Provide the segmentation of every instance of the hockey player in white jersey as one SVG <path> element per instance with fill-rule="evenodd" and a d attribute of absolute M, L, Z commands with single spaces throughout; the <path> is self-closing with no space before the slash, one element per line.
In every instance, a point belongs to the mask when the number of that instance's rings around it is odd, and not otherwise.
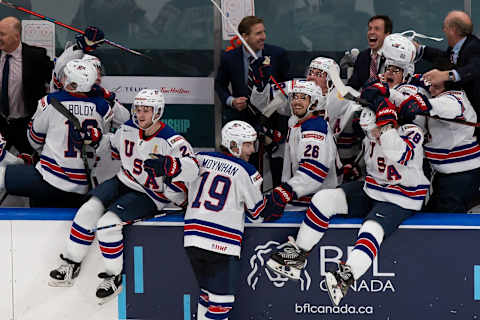
<path fill-rule="evenodd" d="M 116 176 L 102 183 L 90 192 L 90 198 L 77 212 L 73 221 L 66 247 L 60 256 L 63 262 L 60 267 L 50 272 L 50 286 L 71 286 L 79 273 L 81 264 L 95 236 L 94 228 L 99 228 L 96 233 L 106 269 L 98 276 L 103 279 L 97 289 L 96 294 L 102 304 L 120 293 L 122 283 L 123 249 L 122 221 L 128 221 L 152 215 L 171 201 L 181 206 L 186 200 L 186 188 L 182 182 L 195 178 L 198 174 L 198 166 L 191 146 L 184 138 L 176 133 L 171 127 L 160 121 L 165 107 L 164 98 L 160 91 L 155 89 L 144 89 L 136 95 L 132 108 L 132 119 L 121 126 L 114 135 L 103 135 L 100 148 L 111 146 L 112 157 L 121 161 L 122 167 Z M 110 225 L 116 225 L 110 228 L 101 228 Z"/>
<path fill-rule="evenodd" d="M 35 167 L 31 166 L 8 166 L 0 170 L 0 189 L 6 190 L 8 194 L 29 197 L 31 207 L 78 207 L 83 203 L 84 197 L 88 190 L 88 175 L 82 157 L 82 147 L 84 143 L 89 144 L 89 151 L 94 152 L 102 133 L 105 121 L 111 111 L 110 107 L 104 99 L 87 97 L 86 93 L 90 90 L 96 79 L 96 70 L 91 64 L 80 60 L 72 60 L 66 65 L 62 79 L 64 90 L 55 93 L 51 93 L 39 100 L 38 107 L 31 121 L 27 134 L 30 144 L 40 155 L 40 160 Z M 53 99 L 57 100 L 78 119 L 82 127 L 82 131 L 77 131 L 71 121 L 53 107 Z"/>
<path fill-rule="evenodd" d="M 388 35 L 384 42 L 384 55 L 386 55 L 386 70 L 384 78 L 388 84 L 389 89 L 383 88 L 381 83 L 376 83 L 365 90 L 379 90 L 383 96 L 387 96 L 397 106 L 399 120 L 406 123 L 413 122 L 422 128 L 427 133 L 424 146 L 425 154 L 433 170 L 433 178 L 432 182 L 433 192 L 424 210 L 430 212 L 466 212 L 477 194 L 480 186 L 480 148 L 474 134 L 474 127 L 432 118 L 436 116 L 446 119 L 455 119 L 476 122 L 477 116 L 471 104 L 463 91 L 459 88 L 454 88 L 454 83 L 447 83 L 447 89 L 443 86 L 431 86 L 423 81 L 421 75 L 413 75 L 413 65 L 411 57 L 415 54 L 415 48 L 409 39 L 399 35 Z M 361 93 L 367 99 L 371 99 L 371 95 Z"/>
<path fill-rule="evenodd" d="M 200 174 L 198 178 L 188 183 L 189 196 L 188 207 L 185 215 L 184 238 L 184 245 L 192 266 L 200 288 L 200 296 L 198 306 L 197 319 L 228 319 L 233 306 L 240 277 L 240 254 L 244 228 L 245 212 L 251 220 L 262 220 L 263 211 L 266 202 L 261 192 L 262 177 L 252 165 L 248 163 L 250 156 L 255 150 L 255 143 L 257 139 L 257 133 L 248 123 L 241 121 L 230 121 L 222 128 L 222 152 L 201 152 L 197 154 L 200 170 Z"/>
<path fill-rule="evenodd" d="M 335 188 L 339 183 L 336 170 L 337 151 L 334 139 L 327 122 L 319 113 L 318 98 L 320 94 L 315 82 L 298 80 L 290 91 L 289 100 L 293 115 L 289 120 L 289 131 L 287 136 L 282 179 L 283 183 L 275 188 L 267 198 L 267 205 L 265 209 L 270 220 L 277 219 L 283 214 L 286 204 L 290 203 L 301 204 L 296 200 L 304 200 L 308 203 L 307 197 L 312 195 L 321 188 Z"/>
<path fill-rule="evenodd" d="M 352 101 L 344 99 L 339 95 L 337 90 L 334 86 L 327 72 L 332 68 L 340 72 L 339 66 L 333 59 L 324 57 L 318 57 L 312 60 L 306 71 L 306 81 L 313 81 L 317 86 L 319 91 L 317 108 L 328 122 L 331 128 L 336 141 L 340 160 L 345 164 L 351 164 L 360 150 L 361 140 L 354 128 L 353 122 L 358 119 L 360 106 Z M 292 115 L 291 109 L 288 101 L 280 90 L 278 86 L 268 83 L 263 84 L 262 81 L 255 81 L 256 85 L 252 91 L 251 101 L 255 105 L 267 115 L 275 110 L 284 115 Z M 297 81 L 303 80 L 290 80 L 278 84 L 288 96 Z"/>
<path fill-rule="evenodd" d="M 407 217 L 420 210 L 429 188 L 429 183 L 422 170 L 423 154 L 423 131 L 412 123 L 397 127 L 395 107 L 386 98 L 374 106 L 376 113 L 366 107 L 361 113 L 360 123 L 366 134 L 363 142 L 365 150 L 364 158 L 367 166 L 367 174 L 365 182 L 356 181 L 344 184 L 336 189 L 321 190 L 315 194 L 295 240 L 291 236 L 285 249 L 274 254 L 267 263 L 270 268 L 293 279 L 298 279 L 299 272 L 305 265 L 308 254 L 321 239 L 328 228 L 330 219 L 336 214 L 349 217 L 361 217 L 365 218 L 360 229 L 353 249 L 346 262 L 338 263 L 338 270 L 326 273 L 326 284 L 332 302 L 337 306 L 346 294 L 349 287 L 367 271 L 377 255 L 383 240 L 390 236 Z"/>

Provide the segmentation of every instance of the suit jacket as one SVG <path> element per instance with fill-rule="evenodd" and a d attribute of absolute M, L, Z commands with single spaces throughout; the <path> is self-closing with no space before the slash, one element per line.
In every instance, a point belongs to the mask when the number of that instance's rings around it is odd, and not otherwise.
<path fill-rule="evenodd" d="M 369 78 L 370 74 L 371 52 L 370 48 L 360 52 L 355 63 L 354 70 L 350 78 L 346 84 L 357 90 L 361 88 Z M 381 56 L 379 62 L 378 70 L 381 70 L 385 62 L 385 57 Z"/>
<path fill-rule="evenodd" d="M 22 43 L 22 65 L 23 87 L 23 95 L 26 112 L 27 112 L 29 117 L 33 116 L 37 107 L 38 100 L 47 94 L 46 84 L 49 84 L 52 75 L 53 63 L 47 55 L 45 49 L 38 47 L 29 45 L 25 43 Z"/>
<path fill-rule="evenodd" d="M 437 68 L 439 67 L 455 69 L 462 79 L 457 83 L 464 89 L 468 98 L 472 104 L 477 114 L 477 116 L 480 115 L 480 39 L 473 35 L 468 35 L 459 52 L 456 65 L 450 64 L 450 56 L 452 52 L 452 48 L 450 47 L 445 51 L 429 47 L 424 47 L 423 58 L 433 63 Z"/>
<path fill-rule="evenodd" d="M 246 114 L 250 111 L 246 110 L 239 112 L 226 105 L 227 98 L 230 96 L 237 97 L 248 97 L 248 88 L 246 84 L 243 54 L 243 45 L 230 51 L 222 53 L 220 65 L 215 80 L 215 90 L 223 105 L 227 108 L 232 110 L 233 118 L 250 122 L 251 115 Z M 261 55 L 271 57 L 272 75 L 279 82 L 290 80 L 289 73 L 290 63 L 288 59 L 286 51 L 282 48 L 276 46 L 265 44 Z M 231 84 L 232 91 L 227 87 Z"/>

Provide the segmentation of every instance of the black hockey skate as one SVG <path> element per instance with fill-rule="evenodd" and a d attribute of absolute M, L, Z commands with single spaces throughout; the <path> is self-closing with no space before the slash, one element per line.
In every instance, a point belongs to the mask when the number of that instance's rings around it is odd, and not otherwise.
<path fill-rule="evenodd" d="M 74 279 L 78 277 L 80 270 L 81 263 L 76 263 L 66 258 L 65 259 L 61 253 L 60 257 L 65 263 L 61 265 L 56 269 L 52 270 L 50 273 L 50 277 L 49 286 L 56 287 L 69 287 L 73 286 Z"/>
<path fill-rule="evenodd" d="M 272 254 L 266 264 L 269 269 L 284 276 L 294 280 L 299 280 L 302 269 L 306 267 L 308 252 L 298 247 L 293 237 L 289 236 L 288 238 L 288 242 L 280 246 L 279 251 Z"/>
<path fill-rule="evenodd" d="M 347 265 L 343 262 L 339 262 L 337 271 L 332 272 L 328 272 L 325 276 L 327 289 L 331 300 L 335 306 L 338 306 L 341 300 L 344 298 L 348 291 L 349 287 L 353 284 L 355 280 L 350 266 Z"/>
<path fill-rule="evenodd" d="M 116 275 L 112 275 L 105 273 L 107 272 L 103 272 L 98 274 L 99 279 L 100 278 L 104 280 L 98 285 L 96 293 L 96 297 L 100 299 L 98 303 L 101 305 L 109 301 L 120 293 L 122 289 L 122 274 Z"/>

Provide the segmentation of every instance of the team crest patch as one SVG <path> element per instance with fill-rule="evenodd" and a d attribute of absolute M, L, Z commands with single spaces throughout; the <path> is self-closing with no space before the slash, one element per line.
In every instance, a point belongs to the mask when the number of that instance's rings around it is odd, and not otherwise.
<path fill-rule="evenodd" d="M 257 183 L 258 181 L 262 180 L 262 176 L 260 175 L 261 174 L 257 172 L 255 175 L 251 176 L 251 179 L 253 183 Z"/>

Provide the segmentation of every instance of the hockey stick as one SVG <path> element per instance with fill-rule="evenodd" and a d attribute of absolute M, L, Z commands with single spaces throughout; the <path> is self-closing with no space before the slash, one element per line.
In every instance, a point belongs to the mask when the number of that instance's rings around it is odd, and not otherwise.
<path fill-rule="evenodd" d="M 186 212 L 182 210 L 169 209 L 165 209 L 155 213 L 155 214 L 148 215 L 143 217 L 119 223 L 93 228 L 88 232 L 93 233 L 97 231 L 111 228 L 116 227 L 121 227 L 133 224 L 139 222 L 148 220 L 154 218 L 166 216 L 168 214 L 175 214 L 179 213 L 183 214 Z"/>
<path fill-rule="evenodd" d="M 214 0 L 210 0 L 211 3 L 216 7 L 235 34 L 239 39 L 240 40 L 247 50 L 255 60 L 258 58 L 255 53 L 233 25 L 226 15 L 216 2 Z M 284 91 L 272 75 L 270 75 L 270 79 L 277 85 L 280 90 L 285 97 L 288 97 Z"/>
<path fill-rule="evenodd" d="M 0 4 L 2 4 L 8 7 L 30 14 L 39 18 L 43 20 L 49 21 L 55 24 L 71 30 L 84 35 L 85 33 L 84 31 L 56 20 L 53 18 L 48 17 L 27 9 L 23 7 L 19 6 L 3 0 L 0 0 Z M 116 47 L 120 49 L 139 56 L 142 56 L 151 60 L 153 60 L 152 58 L 146 55 L 134 50 L 128 48 L 124 46 L 107 39 L 104 39 L 104 42 L 112 46 Z"/>
<path fill-rule="evenodd" d="M 341 79 L 339 74 L 333 67 L 327 71 L 334 85 L 337 89 L 339 93 L 343 98 L 356 102 L 364 107 L 369 105 L 368 101 L 364 100 L 365 99 L 360 98 L 360 93 L 354 89 L 350 87 L 345 85 Z M 456 119 L 449 119 L 436 116 L 425 115 L 425 117 L 448 122 L 451 122 L 463 125 L 475 127 L 480 127 L 480 123 L 470 122 L 464 120 Z"/>
<path fill-rule="evenodd" d="M 75 129 L 81 132 L 82 128 L 78 119 L 62 104 L 56 99 L 52 97 L 50 97 L 51 104 L 55 109 L 69 120 L 74 125 Z M 86 145 L 82 143 L 81 156 L 86 172 L 88 185 L 88 189 L 91 190 L 92 188 L 91 176 L 91 171 L 88 165 L 88 161 L 86 151 Z"/>

